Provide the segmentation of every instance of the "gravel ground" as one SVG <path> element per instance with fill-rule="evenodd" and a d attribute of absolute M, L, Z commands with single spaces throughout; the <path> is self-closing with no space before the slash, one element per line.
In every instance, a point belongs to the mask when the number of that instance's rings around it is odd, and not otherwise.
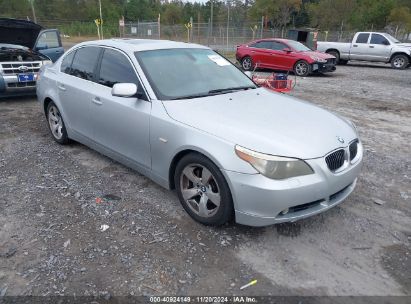
<path fill-rule="evenodd" d="M 292 94 L 348 117 L 356 123 L 365 147 L 364 167 L 356 190 L 343 204 L 323 214 L 294 223 L 258 228 L 230 225 L 219 228 L 209 228 L 196 223 L 183 211 L 175 194 L 161 188 L 143 176 L 77 143 L 62 147 L 51 139 L 43 114 L 34 98 L 14 98 L 0 101 L 0 295 L 99 295 L 107 298 L 118 295 L 231 295 L 411 295 L 411 161 L 411 70 L 396 71 L 381 65 L 349 64 L 328 75 L 300 78 Z M 238 287 L 256 278 L 257 284 L 242 291 Z"/>

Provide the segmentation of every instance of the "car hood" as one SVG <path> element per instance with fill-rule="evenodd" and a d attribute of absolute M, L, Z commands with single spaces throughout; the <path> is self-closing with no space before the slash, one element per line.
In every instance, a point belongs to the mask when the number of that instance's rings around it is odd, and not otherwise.
<path fill-rule="evenodd" d="M 400 47 L 404 47 L 411 48 L 411 43 L 398 43 L 400 44 L 395 44 L 395 46 Z"/>
<path fill-rule="evenodd" d="M 322 157 L 329 152 L 339 147 L 345 147 L 352 140 L 356 138 L 356 133 L 351 125 L 342 118 L 314 105 L 283 94 L 271 92 L 262 88 L 257 89 L 195 99 L 163 101 L 166 111 L 172 119 L 214 135 L 234 144 L 240 145 L 258 152 L 274 155 L 308 159 Z M 346 143 L 340 143 L 337 137 L 342 137 Z"/>
<path fill-rule="evenodd" d="M 329 54 L 318 51 L 307 51 L 303 52 L 303 53 L 308 56 L 313 56 L 317 57 L 321 59 L 330 59 L 335 58 L 334 56 Z"/>
<path fill-rule="evenodd" d="M 30 21 L 13 19 L 4 18 L 0 18 L 0 43 L 19 45 L 27 47 L 32 49 L 35 45 L 38 36 L 43 27 Z"/>

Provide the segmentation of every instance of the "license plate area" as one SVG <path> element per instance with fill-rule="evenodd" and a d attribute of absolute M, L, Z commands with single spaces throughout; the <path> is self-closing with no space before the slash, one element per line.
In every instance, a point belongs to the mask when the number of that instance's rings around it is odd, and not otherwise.
<path fill-rule="evenodd" d="M 19 74 L 18 77 L 18 81 L 21 83 L 30 82 L 32 82 L 36 79 L 34 79 L 34 74 Z"/>

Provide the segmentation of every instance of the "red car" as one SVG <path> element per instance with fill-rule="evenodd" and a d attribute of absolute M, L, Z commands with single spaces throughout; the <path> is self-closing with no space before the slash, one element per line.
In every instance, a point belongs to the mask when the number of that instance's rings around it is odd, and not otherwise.
<path fill-rule="evenodd" d="M 297 41 L 285 39 L 262 39 L 253 41 L 247 44 L 237 46 L 236 57 L 241 64 L 242 68 L 247 71 L 254 69 L 255 67 L 286 71 L 292 71 L 299 76 L 306 76 L 312 73 L 317 73 L 332 72 L 336 70 L 336 57 L 322 52 L 314 51 Z"/>

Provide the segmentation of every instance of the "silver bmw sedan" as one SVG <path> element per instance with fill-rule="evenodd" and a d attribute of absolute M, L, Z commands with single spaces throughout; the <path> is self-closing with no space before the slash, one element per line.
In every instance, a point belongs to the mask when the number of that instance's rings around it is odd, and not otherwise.
<path fill-rule="evenodd" d="M 166 188 L 175 189 L 183 207 L 192 218 L 206 225 L 220 225 L 234 218 L 237 223 L 253 226 L 262 226 L 298 220 L 327 210 L 342 202 L 354 189 L 362 165 L 363 149 L 356 128 L 350 121 L 311 104 L 283 94 L 271 92 L 254 84 L 250 78 L 224 58 L 210 49 L 199 45 L 168 41 L 114 39 L 82 43 L 73 47 L 54 64 L 45 66 L 41 69 L 37 85 L 37 95 L 47 120 L 53 140 L 66 145 L 72 140 L 82 143 L 136 170 Z"/>

